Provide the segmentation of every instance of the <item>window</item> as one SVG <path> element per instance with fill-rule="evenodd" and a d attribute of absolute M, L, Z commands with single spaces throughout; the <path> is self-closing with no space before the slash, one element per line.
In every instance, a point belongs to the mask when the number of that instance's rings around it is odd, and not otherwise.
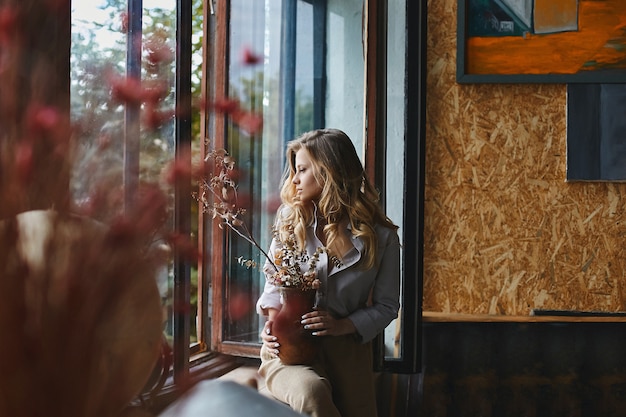
<path fill-rule="evenodd" d="M 263 130 L 251 137 L 245 135 L 222 114 L 208 114 L 204 136 L 210 147 L 226 147 L 238 162 L 240 189 L 250 194 L 246 221 L 262 247 L 268 247 L 271 236 L 270 229 L 279 200 L 278 189 L 283 168 L 285 143 L 308 130 L 327 126 L 341 128 L 353 139 L 369 174 L 376 180 L 389 216 L 399 225 L 402 238 L 418 242 L 404 246 L 403 267 L 403 295 L 401 316 L 391 324 L 380 341 L 381 358 L 385 358 L 384 367 L 398 371 L 416 371 L 419 356 L 417 338 L 420 304 L 419 281 L 421 248 L 420 221 L 414 218 L 420 213 L 420 187 L 411 190 L 406 184 L 417 183 L 423 163 L 407 162 L 406 158 L 420 158 L 421 153 L 409 143 L 413 139 L 417 145 L 422 118 L 416 116 L 417 124 L 407 123 L 409 111 L 423 112 L 423 106 L 407 99 L 408 50 L 396 46 L 409 44 L 409 35 L 422 42 L 421 31 L 413 35 L 406 31 L 409 9 L 418 17 L 421 10 L 407 4 L 406 0 L 383 1 L 345 0 L 268 0 L 255 2 L 233 0 L 217 3 L 213 14 L 207 22 L 207 76 L 205 82 L 206 93 L 213 100 L 226 97 L 237 99 L 243 108 L 263 115 Z M 236 262 L 238 256 L 264 261 L 248 243 L 216 227 L 210 218 L 202 219 L 205 256 L 202 269 L 202 281 L 207 284 L 203 295 L 213 300 L 207 313 L 211 318 L 211 348 L 229 354 L 257 357 L 260 344 L 259 331 L 263 324 L 254 307 L 265 280 L 258 269 L 247 269 Z M 246 48 L 263 57 L 256 66 L 244 65 L 239 58 Z M 416 48 L 417 54 L 422 54 L 423 48 Z"/>
<path fill-rule="evenodd" d="M 193 136 L 199 134 L 199 117 L 191 113 L 191 94 L 199 89 L 201 54 L 192 55 L 201 43 L 202 1 L 182 2 L 175 0 L 74 0 L 72 4 L 72 29 L 70 87 L 72 122 L 80 128 L 79 162 L 72 174 L 71 186 L 74 200 L 87 205 L 96 187 L 106 184 L 108 189 L 118 188 L 119 193 L 106 200 L 111 206 L 123 206 L 132 199 L 142 182 L 158 182 L 164 169 L 175 158 L 188 158 Z M 197 268 L 174 252 L 169 262 L 158 274 L 158 285 L 162 296 L 164 332 L 175 351 L 175 367 L 183 374 L 187 370 L 190 353 L 198 353 L 208 347 L 196 330 L 196 298 Z M 191 203 L 191 187 L 186 184 L 177 184 L 170 196 L 172 214 L 168 227 L 191 235 L 193 221 L 197 218 Z M 110 94 L 111 84 L 129 82 L 126 80 L 141 82 L 142 86 L 162 90 L 157 109 L 150 109 L 146 103 L 118 102 Z M 189 314 L 188 304 L 194 306 Z M 156 239 L 155 245 L 163 244 Z"/>

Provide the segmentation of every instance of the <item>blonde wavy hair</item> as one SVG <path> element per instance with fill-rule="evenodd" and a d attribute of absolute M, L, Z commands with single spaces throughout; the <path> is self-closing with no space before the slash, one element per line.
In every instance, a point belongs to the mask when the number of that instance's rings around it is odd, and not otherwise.
<path fill-rule="evenodd" d="M 338 235 L 341 222 L 348 220 L 352 234 L 364 240 L 363 268 L 372 268 L 376 261 L 377 237 L 374 227 L 378 224 L 395 230 L 398 228 L 385 214 L 379 204 L 379 194 L 368 179 L 351 140 L 343 131 L 336 129 L 321 129 L 305 133 L 287 144 L 286 155 L 287 164 L 283 176 L 280 195 L 283 205 L 292 210 L 281 210 L 282 216 L 277 224 L 279 236 L 283 238 L 293 231 L 300 249 L 304 250 L 305 246 L 306 228 L 312 224 L 315 216 L 315 205 L 303 203 L 297 196 L 296 186 L 291 182 L 296 172 L 295 163 L 296 153 L 302 149 L 307 151 L 312 162 L 314 176 L 322 190 L 317 206 L 318 214 L 325 218 L 327 223 L 323 229 L 326 239 L 326 246 L 331 248 Z"/>

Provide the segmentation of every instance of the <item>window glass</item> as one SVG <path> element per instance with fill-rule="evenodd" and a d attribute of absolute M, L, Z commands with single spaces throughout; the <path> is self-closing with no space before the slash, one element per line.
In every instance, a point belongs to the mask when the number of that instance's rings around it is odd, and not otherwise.
<path fill-rule="evenodd" d="M 175 68 L 176 0 L 73 0 L 72 5 L 71 83 L 71 119 L 77 130 L 77 155 L 71 183 L 73 196 L 77 204 L 84 206 L 92 205 L 98 209 L 92 216 L 103 218 L 124 209 L 124 204 L 143 182 L 155 183 L 161 179 L 163 169 L 174 156 L 175 146 L 173 109 L 175 105 Z M 111 94 L 111 86 L 117 83 L 127 83 L 127 78 L 140 80 L 144 87 L 158 87 L 163 93 L 157 107 L 153 108 L 144 103 L 135 107 L 116 100 Z M 168 336 L 172 338 L 172 298 L 173 276 L 171 262 L 165 262 L 157 277 L 163 304 L 164 328 Z M 129 30 L 138 35 L 134 41 L 129 41 Z M 138 13 L 128 15 L 129 6 Z M 156 237 L 154 245 L 162 244 Z M 100 190 L 107 190 L 105 195 L 100 194 Z"/>
<path fill-rule="evenodd" d="M 103 1 L 72 1 L 72 37 L 70 62 L 71 66 L 71 115 L 73 123 L 78 129 L 78 150 L 77 163 L 73 174 L 72 189 L 74 197 L 79 203 L 88 202 L 99 183 L 121 184 L 123 176 L 124 111 L 122 106 L 112 102 L 110 98 L 110 88 L 106 73 L 114 73 L 124 77 L 126 73 L 126 37 L 121 28 L 122 23 L 120 9 L 126 6 L 121 4 L 116 7 L 108 7 Z"/>
<path fill-rule="evenodd" d="M 386 120 L 386 169 L 385 173 L 386 185 L 385 203 L 387 215 L 401 228 L 398 230 L 399 236 L 403 236 L 402 224 L 404 208 L 404 187 L 405 157 L 404 152 L 406 111 L 405 110 L 405 49 L 397 45 L 406 45 L 405 21 L 406 17 L 406 0 L 389 0 L 387 15 L 387 87 Z M 404 356 L 400 349 L 403 345 L 400 341 L 401 333 L 401 318 L 399 318 L 390 324 L 385 331 L 384 344 L 385 357 L 398 358 Z M 400 317 L 403 310 L 401 305 Z M 405 254 L 401 252 L 402 258 Z M 401 260 L 401 265 L 405 264 Z"/>
<path fill-rule="evenodd" d="M 328 4 L 328 13 L 326 34 L 327 60 L 326 73 L 327 77 L 326 100 L 326 126 L 340 128 L 352 139 L 357 150 L 362 153 L 363 146 L 364 123 L 363 119 L 364 109 L 364 67 L 365 45 L 363 37 L 363 16 L 364 0 L 330 0 Z M 361 154 L 362 161 L 364 156 Z"/>

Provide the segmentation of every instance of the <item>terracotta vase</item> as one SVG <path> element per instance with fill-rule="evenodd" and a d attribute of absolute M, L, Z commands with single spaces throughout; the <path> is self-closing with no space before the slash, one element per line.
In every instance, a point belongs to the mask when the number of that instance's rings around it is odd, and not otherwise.
<path fill-rule="evenodd" d="M 315 336 L 311 335 L 311 331 L 305 330 L 302 324 L 300 323 L 304 314 L 312 311 L 315 302 L 316 290 L 304 290 L 296 288 L 280 288 L 283 300 L 283 305 L 281 309 L 274 319 L 272 327 L 272 333 L 277 337 L 280 344 L 279 352 L 279 357 L 282 362 L 288 365 L 305 364 L 311 364 L 317 355 L 318 344 Z"/>

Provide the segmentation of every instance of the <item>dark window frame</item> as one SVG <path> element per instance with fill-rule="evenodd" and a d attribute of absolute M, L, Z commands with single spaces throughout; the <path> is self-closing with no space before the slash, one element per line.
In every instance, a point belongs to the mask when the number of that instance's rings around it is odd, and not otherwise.
<path fill-rule="evenodd" d="M 191 165 L 192 124 L 191 120 L 192 98 L 192 83 L 191 79 L 192 65 L 192 0 L 177 0 L 176 15 L 176 73 L 175 77 L 176 95 L 175 144 L 176 142 L 175 158 L 179 163 Z M 174 339 L 173 348 L 174 382 L 178 384 L 186 382 L 189 372 L 190 338 L 190 328 L 188 307 L 190 303 L 191 281 L 191 265 L 182 254 L 176 251 L 174 259 Z M 175 205 L 174 222 L 176 230 L 183 235 L 191 235 L 191 184 L 179 180 L 175 185 Z"/>

